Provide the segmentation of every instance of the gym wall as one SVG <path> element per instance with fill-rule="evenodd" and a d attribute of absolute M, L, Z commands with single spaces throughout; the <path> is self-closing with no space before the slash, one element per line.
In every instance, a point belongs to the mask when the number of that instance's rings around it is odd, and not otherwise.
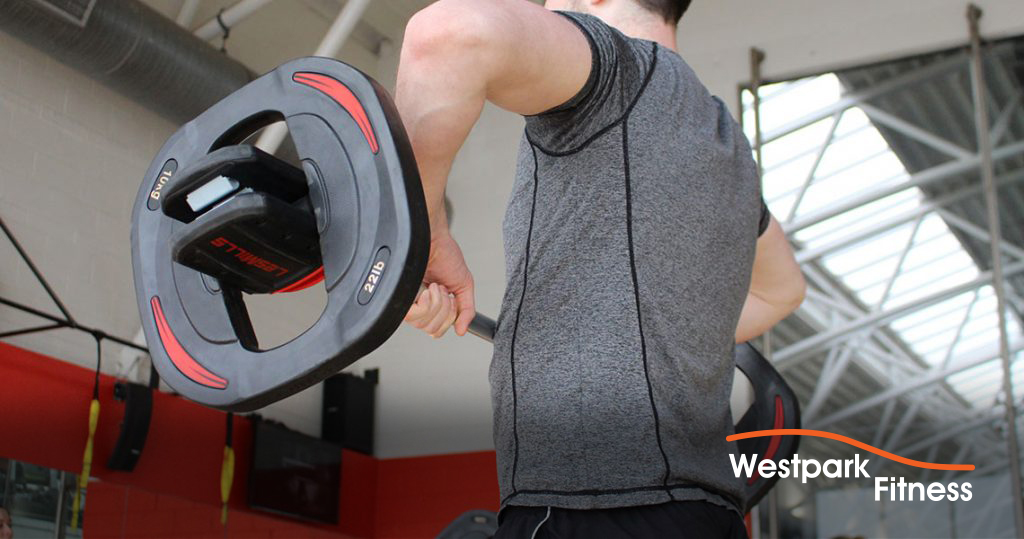
<path fill-rule="evenodd" d="M 236 416 L 233 431 L 235 466 L 227 526 L 220 524 L 220 477 L 226 426 L 224 413 L 162 393 L 155 395 L 149 438 L 137 466 L 131 473 L 107 469 L 106 460 L 116 442 L 125 405 L 113 399 L 114 377 L 100 377 L 101 410 L 95 438 L 95 456 L 90 476 L 99 480 L 90 482 L 85 495 L 84 537 L 91 538 L 279 537 L 392 538 L 433 537 L 457 516 L 470 509 L 496 510 L 498 501 L 493 452 L 394 459 L 381 459 L 343 450 L 338 525 L 316 524 L 250 509 L 246 502 L 248 473 L 252 452 L 252 421 Z M 4 436 L 0 436 L 0 456 L 78 474 L 94 375 L 91 370 L 0 342 L 0 380 L 6 381 L 0 396 Z"/>
<path fill-rule="evenodd" d="M 138 328 L 138 312 L 134 305 L 128 238 L 132 200 L 150 157 L 175 128 L 171 123 L 9 35 L 0 32 L 0 156 L 0 214 L 78 321 L 130 339 Z M 60 314 L 6 239 L 0 242 L 0 259 L 5 263 L 0 289 L 1 296 L 52 313 Z M 79 365 L 95 366 L 95 346 L 89 336 L 70 331 L 56 331 L 8 340 Z M 5 307 L 0 310 L 0 326 L 12 329 L 40 324 L 40 320 Z M 106 361 L 105 372 L 114 372 L 115 361 Z M 108 359 L 117 358 L 115 350 L 109 349 Z"/>

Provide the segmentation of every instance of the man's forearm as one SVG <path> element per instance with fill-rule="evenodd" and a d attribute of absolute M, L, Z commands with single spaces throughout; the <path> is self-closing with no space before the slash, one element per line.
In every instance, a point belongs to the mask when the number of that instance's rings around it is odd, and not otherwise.
<path fill-rule="evenodd" d="M 752 293 L 748 293 L 747 297 L 743 306 L 735 334 L 736 343 L 746 342 L 763 334 L 780 321 L 790 314 L 797 307 L 798 303 L 787 306 L 774 305 Z"/>
<path fill-rule="evenodd" d="M 409 136 L 420 172 L 429 213 L 432 238 L 449 233 L 444 206 L 445 185 L 455 156 L 479 117 L 486 97 L 487 73 L 479 67 L 485 64 L 486 46 L 446 24 L 439 25 L 427 14 L 411 21 L 407 29 L 397 77 L 396 104 Z"/>
<path fill-rule="evenodd" d="M 791 313 L 802 303 L 806 290 L 806 284 L 799 265 L 796 261 L 787 237 L 777 221 L 772 217 L 767 228 L 758 240 L 747 298 L 742 309 L 736 331 L 736 342 L 744 342 L 762 334 Z"/>

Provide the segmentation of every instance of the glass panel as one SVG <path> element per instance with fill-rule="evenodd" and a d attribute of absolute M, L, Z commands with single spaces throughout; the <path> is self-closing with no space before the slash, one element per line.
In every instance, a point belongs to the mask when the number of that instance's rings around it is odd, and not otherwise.
<path fill-rule="evenodd" d="M 13 532 L 16 538 L 59 538 L 76 539 L 82 537 L 81 528 L 72 531 L 69 527 L 76 477 L 77 475 L 11 459 L 0 459 L 0 484 L 3 489 L 0 499 L 11 515 Z M 80 526 L 84 514 L 79 517 Z"/>

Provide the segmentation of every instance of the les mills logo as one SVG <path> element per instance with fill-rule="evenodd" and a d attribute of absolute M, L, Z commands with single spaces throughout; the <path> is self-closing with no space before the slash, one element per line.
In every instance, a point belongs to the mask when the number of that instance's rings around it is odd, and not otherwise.
<path fill-rule="evenodd" d="M 770 479 L 776 475 L 781 478 L 802 478 L 802 482 L 821 476 L 832 478 L 871 478 L 866 469 L 869 460 L 861 460 L 859 454 L 853 459 L 829 459 L 822 463 L 815 459 L 800 459 L 797 453 L 791 459 L 776 461 L 765 459 L 758 462 L 758 454 L 750 458 L 745 454 L 738 459 L 731 453 L 730 458 L 736 478 L 743 476 L 750 478 L 759 475 Z M 875 501 L 881 501 L 882 494 L 888 492 L 889 501 L 921 501 L 927 499 L 934 501 L 970 501 L 972 497 L 970 482 L 956 483 L 942 483 L 934 482 L 927 485 L 916 482 L 908 482 L 902 477 L 875 477 L 874 484 Z M 900 463 L 919 468 L 949 471 L 972 471 L 976 466 L 967 464 L 943 464 L 923 462 L 905 458 L 844 436 L 823 431 L 803 429 L 774 429 L 735 434 L 727 437 L 727 442 L 750 438 L 789 435 L 811 436 L 836 440 Z"/>

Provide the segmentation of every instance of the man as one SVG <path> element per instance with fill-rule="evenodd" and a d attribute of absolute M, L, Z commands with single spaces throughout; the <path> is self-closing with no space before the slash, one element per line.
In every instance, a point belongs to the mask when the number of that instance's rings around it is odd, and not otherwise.
<path fill-rule="evenodd" d="M 499 537 L 560 536 L 693 537 L 746 535 L 741 522 L 742 487 L 729 466 L 730 405 L 733 343 L 756 337 L 791 312 L 802 300 L 805 285 L 783 232 L 764 207 L 749 144 L 721 101 L 709 94 L 676 51 L 676 25 L 689 0 L 551 0 L 543 7 L 524 0 L 440 0 L 414 16 L 407 26 L 398 76 L 397 103 L 417 157 L 430 215 L 432 243 L 423 292 L 405 320 L 438 338 L 451 326 L 463 336 L 474 313 L 473 281 L 458 245 L 449 233 L 443 203 L 445 183 L 455 155 L 487 100 L 526 117 L 515 182 L 504 221 L 507 280 L 490 372 L 502 507 Z"/>
<path fill-rule="evenodd" d="M 11 516 L 7 509 L 0 505 L 0 539 L 13 539 L 13 533 Z"/>

